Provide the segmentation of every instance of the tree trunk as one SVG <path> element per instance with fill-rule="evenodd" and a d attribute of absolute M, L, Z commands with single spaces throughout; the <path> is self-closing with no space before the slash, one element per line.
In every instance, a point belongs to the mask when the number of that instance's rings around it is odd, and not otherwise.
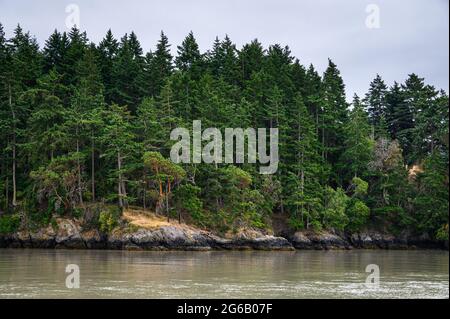
<path fill-rule="evenodd" d="M 12 178 L 13 190 L 12 205 L 14 209 L 17 205 L 16 198 L 17 194 L 16 181 L 16 117 L 14 109 L 12 105 L 12 99 L 11 84 L 8 85 L 9 100 L 9 104 L 12 115 L 13 122 L 13 126 L 12 153 Z"/>
<path fill-rule="evenodd" d="M 9 203 L 9 179 L 10 178 L 6 177 L 5 186 L 5 196 L 6 200 L 5 211 L 8 211 Z"/>
<path fill-rule="evenodd" d="M 170 221 L 169 206 L 169 195 L 171 191 L 170 182 L 168 179 L 167 183 L 166 200 L 166 207 L 167 219 L 168 223 Z"/>
<path fill-rule="evenodd" d="M 94 203 L 96 199 L 95 194 L 95 148 L 94 135 L 92 130 L 91 141 L 91 186 L 92 200 Z"/>
<path fill-rule="evenodd" d="M 122 192 L 121 177 L 121 165 L 120 150 L 118 150 L 117 154 L 117 158 L 118 176 L 118 195 L 119 205 L 122 209 L 124 205 L 123 204 Z"/>
<path fill-rule="evenodd" d="M 126 198 L 127 194 L 126 190 L 125 183 L 122 178 L 121 184 L 122 192 L 123 198 L 124 196 L 123 203 L 124 207 L 127 208 L 128 206 L 128 202 Z"/>
<path fill-rule="evenodd" d="M 82 190 L 81 171 L 81 165 L 79 157 L 80 156 L 79 137 L 78 138 L 79 130 L 78 126 L 77 124 L 76 131 L 76 137 L 77 135 L 76 144 L 77 161 L 77 165 L 78 183 L 78 192 L 79 200 L 80 204 L 83 204 Z"/>
<path fill-rule="evenodd" d="M 143 194 L 143 210 L 145 213 L 146 209 L 146 186 L 144 181 Z"/>
<path fill-rule="evenodd" d="M 322 159 L 325 159 L 326 146 L 325 139 L 325 132 L 324 121 L 322 121 Z"/>

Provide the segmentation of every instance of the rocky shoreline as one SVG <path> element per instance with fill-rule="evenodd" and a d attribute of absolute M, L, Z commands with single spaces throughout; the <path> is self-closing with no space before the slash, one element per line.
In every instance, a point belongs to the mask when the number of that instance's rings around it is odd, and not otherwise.
<path fill-rule="evenodd" d="M 396 236 L 373 231 L 351 234 L 324 232 L 317 233 L 305 231 L 281 237 L 254 231 L 235 234 L 229 238 L 220 237 L 210 232 L 183 225 L 171 225 L 163 226 L 152 229 L 131 229 L 122 228 L 114 230 L 111 234 L 104 234 L 96 230 L 83 230 L 74 220 L 60 219 L 55 230 L 52 225 L 34 232 L 22 231 L 7 235 L 0 235 L 0 248 L 51 248 L 74 249 L 102 249 L 125 250 L 276 250 L 295 250 L 364 249 L 412 249 L 416 248 L 435 249 L 448 249 L 448 242 L 436 242 L 426 237 Z"/>

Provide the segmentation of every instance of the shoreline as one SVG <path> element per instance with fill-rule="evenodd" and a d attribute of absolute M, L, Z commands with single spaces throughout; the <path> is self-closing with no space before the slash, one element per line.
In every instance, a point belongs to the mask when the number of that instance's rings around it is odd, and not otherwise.
<path fill-rule="evenodd" d="M 57 249 L 81 249 L 171 251 L 259 250 L 273 251 L 316 250 L 388 249 L 393 250 L 434 249 L 439 250 L 449 250 L 448 242 L 432 240 L 423 236 L 396 236 L 375 231 L 370 231 L 350 234 L 346 233 L 300 231 L 290 235 L 276 236 L 255 231 L 245 231 L 235 234 L 228 238 L 216 235 L 208 231 L 198 229 L 184 224 L 180 225 L 167 225 L 149 229 L 142 228 L 131 231 L 125 228 L 117 229 L 110 234 L 105 234 L 95 229 L 83 230 L 73 220 L 61 219 L 58 223 L 58 228 L 54 229 L 50 226 L 38 230 L 34 232 L 22 231 L 10 234 L 0 234 L 0 248 L 34 248 Z"/>

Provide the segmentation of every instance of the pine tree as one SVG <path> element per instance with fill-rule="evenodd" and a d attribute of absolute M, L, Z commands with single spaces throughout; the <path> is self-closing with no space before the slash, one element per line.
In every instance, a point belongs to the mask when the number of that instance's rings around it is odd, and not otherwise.
<path fill-rule="evenodd" d="M 343 151 L 344 142 L 346 138 L 344 128 L 348 120 L 348 105 L 346 101 L 345 90 L 345 86 L 336 65 L 330 60 L 327 68 L 323 76 L 322 86 L 323 90 L 323 98 L 324 104 L 321 117 L 321 129 L 322 157 L 332 165 L 336 165 Z M 339 184 L 339 177 L 335 175 L 332 179 L 332 182 Z M 337 169 L 332 171 L 337 173 Z"/>
<path fill-rule="evenodd" d="M 109 29 L 106 35 L 103 39 L 98 46 L 99 58 L 99 66 L 102 77 L 103 82 L 105 91 L 105 100 L 107 103 L 111 103 L 113 98 L 114 90 L 114 79 L 113 75 L 114 69 L 114 63 L 117 56 L 119 44 L 113 35 L 111 29 Z"/>
<path fill-rule="evenodd" d="M 387 102 L 386 97 L 387 91 L 387 87 L 382 79 L 380 75 L 377 74 L 374 80 L 370 84 L 369 90 L 365 97 L 364 102 L 367 106 L 367 110 L 370 123 L 372 127 L 372 135 L 374 140 L 380 137 L 385 135 L 384 127 L 383 126 L 383 122 L 386 118 L 386 114 Z"/>
<path fill-rule="evenodd" d="M 321 197 L 322 187 L 320 183 L 322 171 L 322 165 L 320 155 L 318 152 L 318 143 L 315 131 L 314 121 L 303 102 L 301 95 L 297 95 L 292 109 L 287 118 L 289 122 L 289 129 L 287 143 L 291 155 L 290 159 L 286 158 L 290 164 L 287 171 L 284 175 L 286 180 L 285 185 L 287 196 L 286 203 L 291 212 L 291 224 L 297 228 L 309 228 L 314 221 L 317 222 L 321 208 Z"/>
<path fill-rule="evenodd" d="M 152 96 L 154 97 L 158 96 L 162 88 L 170 75 L 171 75 L 173 67 L 172 62 L 173 57 L 170 52 L 170 45 L 167 36 L 161 31 L 160 39 L 157 44 L 155 52 L 147 55 L 147 66 L 148 79 L 146 82 L 148 86 L 148 96 Z"/>
<path fill-rule="evenodd" d="M 209 63 L 212 74 L 217 78 L 222 77 L 227 83 L 232 84 L 237 84 L 239 80 L 239 69 L 236 46 L 232 42 L 227 34 L 222 42 L 216 37 L 212 51 L 209 55 Z"/>
<path fill-rule="evenodd" d="M 322 105 L 324 104 L 323 98 L 321 78 L 311 63 L 306 73 L 305 86 L 304 92 L 302 94 L 306 105 L 311 115 L 313 115 L 315 124 L 316 131 L 316 135 L 319 139 L 319 130 L 323 122 L 321 118 L 323 115 Z"/>
<path fill-rule="evenodd" d="M 24 33 L 20 25 L 14 31 L 14 35 L 7 45 L 9 49 L 6 52 L 6 59 L 10 64 L 4 68 L 3 78 L 5 85 L 5 89 L 9 114 L 7 122 L 9 126 L 8 143 L 7 149 L 11 152 L 11 163 L 12 195 L 12 205 L 14 209 L 17 205 L 17 191 L 18 179 L 17 175 L 18 161 L 18 145 L 21 141 L 19 140 L 22 132 L 24 123 L 27 118 L 29 106 L 20 102 L 19 100 L 27 90 L 36 84 L 36 79 L 40 76 L 42 64 L 42 57 L 36 39 L 31 37 L 29 32 Z"/>
<path fill-rule="evenodd" d="M 63 72 L 63 61 L 65 61 L 66 56 L 69 45 L 69 41 L 65 33 L 62 34 L 55 29 L 55 30 L 46 42 L 43 50 L 44 60 L 44 72 L 49 72 L 52 68 L 56 68 L 57 72 Z"/>
<path fill-rule="evenodd" d="M 395 82 L 388 92 L 386 97 L 387 103 L 387 110 L 386 118 L 391 138 L 397 140 L 402 147 L 404 156 L 408 159 L 411 153 L 412 141 L 412 129 L 414 128 L 413 115 L 408 105 L 405 100 L 404 92 L 399 84 Z"/>
<path fill-rule="evenodd" d="M 64 84 L 73 87 L 76 82 L 75 74 L 76 76 L 76 68 L 80 60 L 82 59 L 87 48 L 88 41 L 87 37 L 86 32 L 81 32 L 75 25 L 68 34 L 69 42 L 62 64 L 62 69 L 61 73 L 63 76 Z"/>
<path fill-rule="evenodd" d="M 111 99 L 115 103 L 121 105 L 127 105 L 132 114 L 134 114 L 141 100 L 144 91 L 143 76 L 143 59 L 141 55 L 142 50 L 134 34 L 130 35 L 131 36 L 125 35 L 121 40 L 117 56 L 114 62 L 113 69 L 114 86 Z"/>
<path fill-rule="evenodd" d="M 78 185 L 77 189 L 80 203 L 83 203 L 82 185 L 82 181 L 85 169 L 86 153 L 90 153 L 91 161 L 90 169 L 91 171 L 91 193 L 93 200 L 95 197 L 95 141 L 97 137 L 95 130 L 101 123 L 99 120 L 98 115 L 103 108 L 103 86 L 101 82 L 101 77 L 96 62 L 94 53 L 95 48 L 90 48 L 85 53 L 83 58 L 78 64 L 76 78 L 78 82 L 75 87 L 70 109 L 66 111 L 65 122 L 66 131 L 70 134 L 70 144 L 75 146 L 73 151 L 77 166 L 77 171 Z"/>
<path fill-rule="evenodd" d="M 67 111 L 60 96 L 67 92 L 67 88 L 64 86 L 62 76 L 52 69 L 49 73 L 38 79 L 38 83 L 36 88 L 32 88 L 25 92 L 21 99 L 20 105 L 30 105 L 31 113 L 27 123 L 27 130 L 28 138 L 26 146 L 29 152 L 30 157 L 36 166 L 46 164 L 58 155 L 67 152 L 70 146 L 67 144 L 68 136 L 64 128 L 64 123 Z"/>
<path fill-rule="evenodd" d="M 372 156 L 372 151 L 374 143 L 373 139 L 371 137 L 371 129 L 369 125 L 368 117 L 359 98 L 355 93 L 352 105 L 354 107 L 350 113 L 349 120 L 345 128 L 346 134 L 345 133 L 346 139 L 344 143 L 344 151 L 342 154 L 340 161 L 340 177 L 344 179 L 348 184 L 353 177 L 363 177 L 367 171 L 368 164 Z"/>
<path fill-rule="evenodd" d="M 0 186 L 0 211 L 8 209 L 9 201 L 9 176 L 10 170 L 7 164 L 10 162 L 7 149 L 9 137 L 11 119 L 14 120 L 11 114 L 9 99 L 9 89 L 8 80 L 10 77 L 10 72 L 7 65 L 10 65 L 11 57 L 9 49 L 7 45 L 7 40 L 3 28 L 3 26 L 0 22 L 0 103 L 0 159 L 1 163 L 0 170 L 0 179 L 1 177 Z"/>
<path fill-rule="evenodd" d="M 128 206 L 129 198 L 127 193 L 126 180 L 126 175 L 129 170 L 126 162 L 136 150 L 136 145 L 134 141 L 135 137 L 132 128 L 131 115 L 127 108 L 114 104 L 104 111 L 104 117 L 105 123 L 100 140 L 105 150 L 105 156 L 111 163 L 115 163 L 109 173 L 110 178 L 115 182 L 117 192 L 115 196 L 110 196 L 118 201 L 119 207 L 123 209 Z"/>
<path fill-rule="evenodd" d="M 251 80 L 252 74 L 260 71 L 263 63 L 264 57 L 264 50 L 260 42 L 256 39 L 249 44 L 245 44 L 238 54 L 238 62 L 240 67 L 241 79 L 242 85 L 246 81 Z"/>
<path fill-rule="evenodd" d="M 203 68 L 203 58 L 199 50 L 199 48 L 193 33 L 192 30 L 183 41 L 181 45 L 177 47 L 178 49 L 177 51 L 178 55 L 175 60 L 175 64 L 179 70 L 188 73 L 192 79 L 198 79 Z"/>

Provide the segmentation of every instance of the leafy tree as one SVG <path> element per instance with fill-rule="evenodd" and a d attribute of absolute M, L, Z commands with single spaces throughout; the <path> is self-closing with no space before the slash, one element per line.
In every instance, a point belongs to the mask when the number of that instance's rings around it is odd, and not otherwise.
<path fill-rule="evenodd" d="M 7 38 L 0 23 L 0 215 L 0 229 L 15 230 L 50 221 L 54 213 L 80 216 L 80 212 L 89 213 L 93 201 L 118 203 L 117 213 L 102 210 L 100 228 L 107 233 L 118 223 L 120 212 L 130 204 L 146 207 L 150 203 L 159 214 L 178 214 L 178 219 L 222 232 L 244 228 L 269 228 L 274 220 L 283 219 L 294 229 L 332 229 L 353 232 L 374 227 L 395 231 L 406 230 L 448 240 L 448 94 L 427 84 L 423 78 L 412 73 L 403 84 L 396 83 L 388 89 L 379 74 L 373 80 L 362 102 L 355 94 L 351 109 L 346 100 L 345 85 L 337 66 L 330 60 L 322 78 L 312 64 L 306 67 L 292 55 L 288 46 L 273 44 L 266 49 L 256 39 L 238 49 L 228 36 L 223 39 L 216 38 L 211 49 L 202 53 L 192 31 L 177 48 L 177 56 L 173 57 L 167 37 L 162 31 L 155 50 L 145 55 L 136 34 L 132 31 L 117 42 L 110 29 L 98 45 L 89 42 L 86 33 L 74 28 L 67 33 L 55 30 L 40 49 L 35 39 L 18 25 L 11 38 Z M 257 165 L 239 162 L 235 165 L 198 163 L 177 165 L 167 159 L 171 149 L 170 132 L 176 127 L 191 127 L 192 121 L 201 119 L 203 127 L 230 128 L 278 128 L 280 161 L 277 173 L 269 176 L 259 174 Z"/>
<path fill-rule="evenodd" d="M 55 206 L 52 207 L 55 212 L 60 212 L 71 213 L 76 206 L 80 201 L 78 190 L 80 186 L 78 183 L 78 172 L 76 163 L 77 161 L 76 157 L 72 156 L 61 156 L 53 158 L 49 164 L 41 167 L 37 170 L 31 172 L 30 175 L 34 182 L 34 189 L 38 202 L 47 201 L 47 203 L 51 203 Z"/>
<path fill-rule="evenodd" d="M 445 238 L 445 228 L 448 231 L 449 188 L 448 181 L 448 156 L 436 151 L 429 155 L 425 161 L 423 167 L 423 171 L 419 173 L 417 177 L 418 186 L 418 193 L 414 201 L 416 219 L 420 221 L 419 229 L 427 232 L 431 235 L 435 237 Z M 448 240 L 448 232 L 447 233 Z"/>
<path fill-rule="evenodd" d="M 156 212 L 159 213 L 165 208 L 168 221 L 170 220 L 170 210 L 169 201 L 172 194 L 172 190 L 184 179 L 186 172 L 179 166 L 166 159 L 158 152 L 146 152 L 143 156 L 144 165 L 150 169 L 154 176 L 158 188 L 159 194 L 156 205 Z"/>
<path fill-rule="evenodd" d="M 199 197 L 201 190 L 200 188 L 191 184 L 184 184 L 186 185 L 181 185 L 175 190 L 174 195 L 175 207 L 178 212 L 178 218 L 180 223 L 182 214 L 183 213 L 187 213 L 194 222 L 200 225 L 204 225 L 205 219 L 203 212 L 203 203 Z"/>
<path fill-rule="evenodd" d="M 351 186 L 350 188 L 353 193 L 347 207 L 346 212 L 347 217 L 348 215 L 349 222 L 346 228 L 351 231 L 358 231 L 367 224 L 370 216 L 370 208 L 366 205 L 365 200 L 368 193 L 368 183 L 365 181 L 355 176 L 352 180 Z"/>
<path fill-rule="evenodd" d="M 333 188 L 326 186 L 324 193 L 324 210 L 322 216 L 322 225 L 328 228 L 333 228 L 338 230 L 342 230 L 346 227 L 349 222 L 349 219 L 346 213 L 347 206 L 350 199 L 345 193 L 343 189 L 339 188 L 335 190 Z"/>

